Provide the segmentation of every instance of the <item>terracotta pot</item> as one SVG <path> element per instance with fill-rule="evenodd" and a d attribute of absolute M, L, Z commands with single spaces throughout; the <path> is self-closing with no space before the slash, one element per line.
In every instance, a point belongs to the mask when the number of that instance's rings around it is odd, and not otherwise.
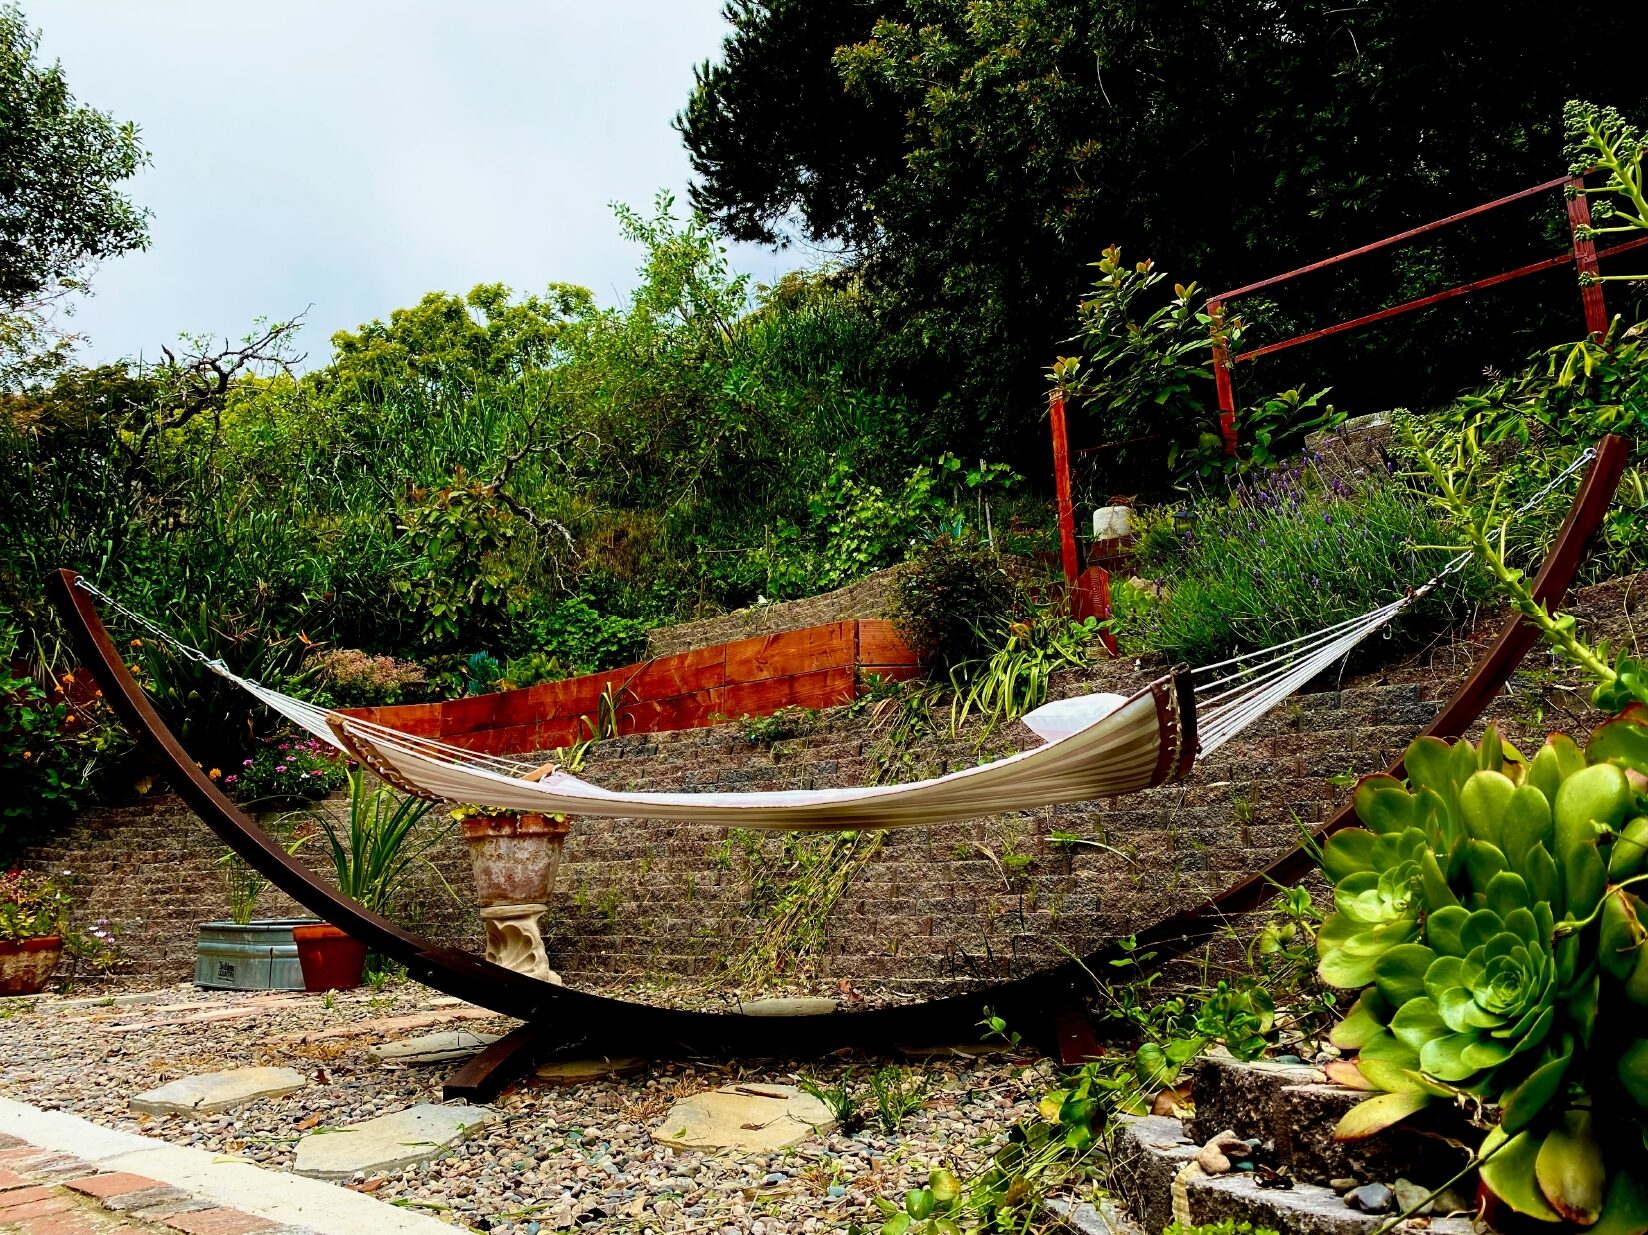
<path fill-rule="evenodd" d="M 339 928 L 326 923 L 293 926 L 292 932 L 306 991 L 321 991 L 352 988 L 361 983 L 367 946 L 349 936 Z"/>
<path fill-rule="evenodd" d="M 462 834 L 469 851 L 479 905 L 484 906 L 546 902 L 553 887 L 569 825 L 544 814 L 522 813 L 502 816 L 475 816 L 461 820 Z"/>
<path fill-rule="evenodd" d="M 0 996 L 32 995 L 43 989 L 55 971 L 63 949 L 63 940 L 57 936 L 40 936 L 11 941 L 0 940 Z"/>

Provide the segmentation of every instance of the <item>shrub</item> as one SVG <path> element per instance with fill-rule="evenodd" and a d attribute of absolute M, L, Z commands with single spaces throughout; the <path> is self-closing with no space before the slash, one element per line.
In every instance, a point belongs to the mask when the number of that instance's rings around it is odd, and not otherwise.
<path fill-rule="evenodd" d="M 252 756 L 243 760 L 237 769 L 226 774 L 215 768 L 208 770 L 213 779 L 219 779 L 242 802 L 286 802 L 322 799 L 345 784 L 348 778 L 346 757 L 316 738 L 281 737 L 267 739 L 260 743 Z"/>
<path fill-rule="evenodd" d="M 68 891 L 60 882 L 48 875 L 15 868 L 0 874 L 0 939 L 12 940 L 61 934 L 66 931 L 72 899 Z"/>
<path fill-rule="evenodd" d="M 309 665 L 317 685 L 330 696 L 335 706 L 346 707 L 386 706 L 421 699 L 427 695 L 428 683 L 424 669 L 418 664 L 385 655 L 373 655 L 357 649 L 337 648 L 323 650 L 311 656 Z"/>
<path fill-rule="evenodd" d="M 1150 556 L 1140 568 L 1160 578 L 1165 590 L 1158 600 L 1132 587 L 1116 587 L 1117 634 L 1127 652 L 1157 651 L 1171 661 L 1209 663 L 1238 652 L 1260 648 L 1368 611 L 1430 578 L 1452 554 L 1432 547 L 1451 538 L 1414 493 L 1387 476 L 1320 484 L 1302 462 L 1240 479 L 1227 499 L 1205 498 L 1184 510 L 1177 536 L 1168 536 L 1159 522 L 1143 544 Z M 1483 591 L 1481 575 L 1467 572 L 1424 601 L 1431 613 L 1459 614 L 1466 599 Z"/>
<path fill-rule="evenodd" d="M 86 787 L 75 757 L 73 738 L 64 731 L 69 708 L 61 702 L 53 703 L 47 693 L 30 677 L 19 675 L 10 668 L 16 633 L 15 628 L 0 629 L 0 704 L 5 718 L 0 727 L 0 768 L 5 769 L 6 791 L 0 798 L 0 834 L 18 825 L 37 822 L 51 815 L 73 813 Z"/>
<path fill-rule="evenodd" d="M 1026 603 L 1009 564 L 996 551 L 975 538 L 942 535 L 927 543 L 899 578 L 891 612 L 900 637 L 921 657 L 930 675 L 942 679 L 957 665 L 989 656 L 999 644 L 1008 624 L 1021 614 Z"/>

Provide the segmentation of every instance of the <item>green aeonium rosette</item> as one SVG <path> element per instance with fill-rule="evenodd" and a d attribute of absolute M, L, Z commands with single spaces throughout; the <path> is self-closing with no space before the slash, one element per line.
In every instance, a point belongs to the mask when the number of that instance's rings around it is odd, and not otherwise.
<path fill-rule="evenodd" d="M 1355 1059 L 1332 1067 L 1336 1079 L 1379 1092 L 1347 1114 L 1335 1134 L 1346 1140 L 1368 1136 L 1439 1100 L 1487 1111 L 1491 1127 L 1479 1153 L 1483 1183 L 1503 1202 L 1530 1219 L 1579 1225 L 1607 1235 L 1642 1235 L 1648 1228 L 1648 910 L 1635 894 L 1648 867 L 1648 821 L 1639 787 L 1648 783 L 1648 710 L 1635 709 L 1598 729 L 1584 750 L 1558 735 L 1527 761 L 1490 728 L 1480 746 L 1421 738 L 1406 753 L 1407 782 L 1382 775 L 1363 779 L 1354 800 L 1361 827 L 1340 831 L 1323 847 L 1323 867 L 1335 886 L 1335 908 L 1319 934 L 1320 974 L 1331 984 L 1363 990 L 1332 1040 Z"/>

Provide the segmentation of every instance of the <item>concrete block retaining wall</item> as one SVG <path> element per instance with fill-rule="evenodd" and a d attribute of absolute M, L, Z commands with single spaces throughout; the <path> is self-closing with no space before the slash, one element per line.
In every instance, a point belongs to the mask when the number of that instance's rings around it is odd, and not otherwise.
<path fill-rule="evenodd" d="M 1393 670 L 1356 689 L 1300 695 L 1198 767 L 1190 782 L 1109 802 L 1049 808 L 947 826 L 892 832 L 828 914 L 818 963 L 794 978 L 924 994 L 1042 966 L 1121 934 L 1227 886 L 1294 845 L 1297 825 L 1326 819 L 1348 791 L 1329 778 L 1381 769 L 1426 724 L 1481 651 L 1480 641 L 1437 650 L 1424 666 Z M 546 931 L 551 961 L 573 985 L 619 979 L 703 980 L 770 928 L 770 916 L 751 909 L 750 864 L 739 839 L 722 830 L 659 822 L 575 818 Z M 193 923 L 224 913 L 215 838 L 171 796 L 88 810 L 58 834 L 24 851 L 24 864 L 73 870 L 92 916 L 108 916 L 120 932 L 135 976 L 159 982 L 185 980 L 193 971 Z M 873 777 L 878 725 L 868 711 L 839 708 L 814 735 L 753 745 L 737 725 L 626 737 L 596 744 L 583 775 L 618 788 L 673 790 L 805 788 L 863 783 Z M 439 939 L 478 948 L 480 937 L 462 845 L 453 835 L 434 856 L 442 878 L 427 873 L 407 897 L 400 916 Z M 1550 690 L 1549 656 L 1539 650 L 1492 714 L 1530 751 L 1549 727 L 1581 731 L 1591 718 L 1555 711 L 1574 696 Z M 968 741 L 932 740 L 911 747 L 901 775 L 911 778 L 966 766 L 1031 740 L 1017 725 L 980 750 Z M 1592 589 L 1579 611 L 1599 634 L 1626 635 L 1632 580 Z M 1120 665 L 1060 684 L 1059 694 L 1126 686 Z M 785 838 L 767 834 L 755 859 L 767 874 L 783 868 Z M 262 907 L 270 917 L 296 908 L 271 894 Z M 1090 843 L 1060 844 L 1054 833 L 1070 833 Z M 458 904 L 442 888 L 443 880 L 465 896 Z"/>

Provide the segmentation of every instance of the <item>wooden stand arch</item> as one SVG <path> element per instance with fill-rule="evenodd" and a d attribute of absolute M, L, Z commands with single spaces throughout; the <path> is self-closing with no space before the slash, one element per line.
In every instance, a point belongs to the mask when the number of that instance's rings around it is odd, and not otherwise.
<path fill-rule="evenodd" d="M 77 587 L 74 571 L 58 570 L 46 583 L 83 666 L 90 669 L 115 711 L 180 796 L 229 847 L 301 906 L 405 966 L 413 977 L 438 990 L 526 1022 L 472 1059 L 446 1082 L 446 1096 L 486 1101 L 537 1061 L 582 1047 L 608 1055 L 814 1056 L 842 1048 L 870 1049 L 971 1040 L 988 1007 L 1031 1041 L 1080 1050 L 1082 1034 L 1068 1032 L 1071 1011 L 1082 1008 L 1089 978 L 1122 954 L 1115 943 L 1104 945 L 1081 959 L 968 993 L 906 1006 L 785 1018 L 676 1010 L 618 1000 L 537 981 L 452 948 L 437 945 L 342 896 L 288 853 L 205 777 L 130 675 L 89 594 Z M 1312 855 L 1302 846 L 1209 900 L 1158 921 L 1137 935 L 1137 946 L 1162 963 L 1216 936 L 1232 920 L 1268 904 L 1277 886 L 1295 883 L 1312 870 Z M 1547 607 L 1560 604 L 1611 501 L 1629 455 L 1623 438 L 1604 438 L 1532 589 Z M 1498 693 L 1539 635 L 1535 628 L 1514 614 L 1485 656 L 1424 733 L 1448 739 L 1462 734 Z M 1313 834 L 1318 840 L 1354 822 L 1348 805 Z M 1401 776 L 1400 760 L 1389 771 Z"/>

